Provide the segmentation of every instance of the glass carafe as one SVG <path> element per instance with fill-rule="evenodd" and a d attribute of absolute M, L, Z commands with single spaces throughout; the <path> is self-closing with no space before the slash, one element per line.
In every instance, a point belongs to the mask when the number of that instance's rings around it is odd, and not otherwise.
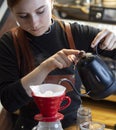
<path fill-rule="evenodd" d="M 78 109 L 77 114 L 77 119 L 76 130 L 80 130 L 80 124 L 86 121 L 92 121 L 92 118 L 91 109 L 87 107 L 82 106 Z"/>
<path fill-rule="evenodd" d="M 42 122 L 40 121 L 37 126 L 32 129 L 33 130 L 63 130 L 62 126 L 60 122 L 61 121 L 49 122 Z"/>

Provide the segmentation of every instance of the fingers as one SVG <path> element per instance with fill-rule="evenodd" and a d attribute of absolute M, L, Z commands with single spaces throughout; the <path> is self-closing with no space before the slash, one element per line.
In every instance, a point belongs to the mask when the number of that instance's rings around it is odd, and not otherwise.
<path fill-rule="evenodd" d="M 64 54 L 68 56 L 69 55 L 73 55 L 71 54 L 75 55 L 80 53 L 80 51 L 79 50 L 69 49 L 63 49 L 60 51 L 64 53 Z"/>
<path fill-rule="evenodd" d="M 62 69 L 63 68 L 70 66 L 72 62 L 76 59 L 76 58 L 75 54 L 76 55 L 81 51 L 70 49 L 64 49 L 62 50 L 55 54 L 57 55 L 54 55 L 54 59 L 57 60 L 55 62 L 58 68 Z"/>
<path fill-rule="evenodd" d="M 110 50 L 116 49 L 116 36 L 111 32 L 105 29 L 99 33 L 98 34 L 94 39 L 91 45 L 92 49 L 93 48 L 98 44 L 100 43 L 100 47 L 101 49 Z"/>
<path fill-rule="evenodd" d="M 75 54 L 76 55 L 81 51 L 70 49 L 63 49 L 59 51 L 48 59 L 47 62 L 48 60 L 48 64 L 51 64 L 51 68 L 53 69 L 58 68 L 60 69 L 65 68 L 70 66 L 72 62 L 76 59 L 76 58 Z"/>
<path fill-rule="evenodd" d="M 70 65 L 71 61 L 69 60 L 67 55 L 64 54 L 66 53 L 64 53 L 62 51 L 58 52 L 58 53 L 55 58 L 55 59 L 59 64 L 61 66 L 57 66 L 61 69 L 67 67 Z"/>
<path fill-rule="evenodd" d="M 49 72 L 57 68 L 61 69 L 64 68 L 69 67 L 70 66 L 72 62 L 77 63 L 78 62 L 78 58 L 77 58 L 80 53 L 82 54 L 84 52 L 82 51 L 70 49 L 63 49 L 59 51 L 55 54 L 46 60 L 45 59 L 44 64 L 47 68 L 47 69 Z"/>
<path fill-rule="evenodd" d="M 103 49 L 107 50 L 111 50 L 115 49 L 116 44 L 115 40 L 116 42 L 116 38 L 112 33 L 110 34 L 106 37 L 102 43 L 100 43 L 100 48 Z"/>
<path fill-rule="evenodd" d="M 99 32 L 92 42 L 91 47 L 93 48 L 101 41 L 105 38 L 108 33 L 108 31 L 106 30 L 101 30 L 103 31 Z"/>

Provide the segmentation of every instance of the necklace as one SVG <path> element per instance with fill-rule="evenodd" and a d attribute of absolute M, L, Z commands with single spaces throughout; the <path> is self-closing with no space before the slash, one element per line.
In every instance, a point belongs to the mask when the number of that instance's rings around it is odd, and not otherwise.
<path fill-rule="evenodd" d="M 51 31 L 52 25 L 54 24 L 54 20 L 52 18 L 51 20 L 51 24 L 49 28 L 44 34 L 49 34 Z"/>

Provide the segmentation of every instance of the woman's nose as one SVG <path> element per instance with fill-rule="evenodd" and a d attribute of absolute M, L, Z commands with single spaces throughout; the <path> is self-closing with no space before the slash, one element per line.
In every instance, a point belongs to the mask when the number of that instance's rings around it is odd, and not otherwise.
<path fill-rule="evenodd" d="M 38 17 L 35 15 L 31 17 L 30 23 L 32 27 L 36 27 L 39 23 L 39 17 Z"/>

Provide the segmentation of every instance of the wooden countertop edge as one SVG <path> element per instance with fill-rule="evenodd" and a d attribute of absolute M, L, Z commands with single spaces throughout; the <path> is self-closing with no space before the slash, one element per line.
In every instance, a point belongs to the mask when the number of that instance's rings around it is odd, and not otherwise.
<path fill-rule="evenodd" d="M 64 129 L 65 130 L 76 130 L 76 126 L 74 125 L 73 125 L 69 127 Z M 103 130 L 114 130 L 112 129 L 106 128 Z"/>

